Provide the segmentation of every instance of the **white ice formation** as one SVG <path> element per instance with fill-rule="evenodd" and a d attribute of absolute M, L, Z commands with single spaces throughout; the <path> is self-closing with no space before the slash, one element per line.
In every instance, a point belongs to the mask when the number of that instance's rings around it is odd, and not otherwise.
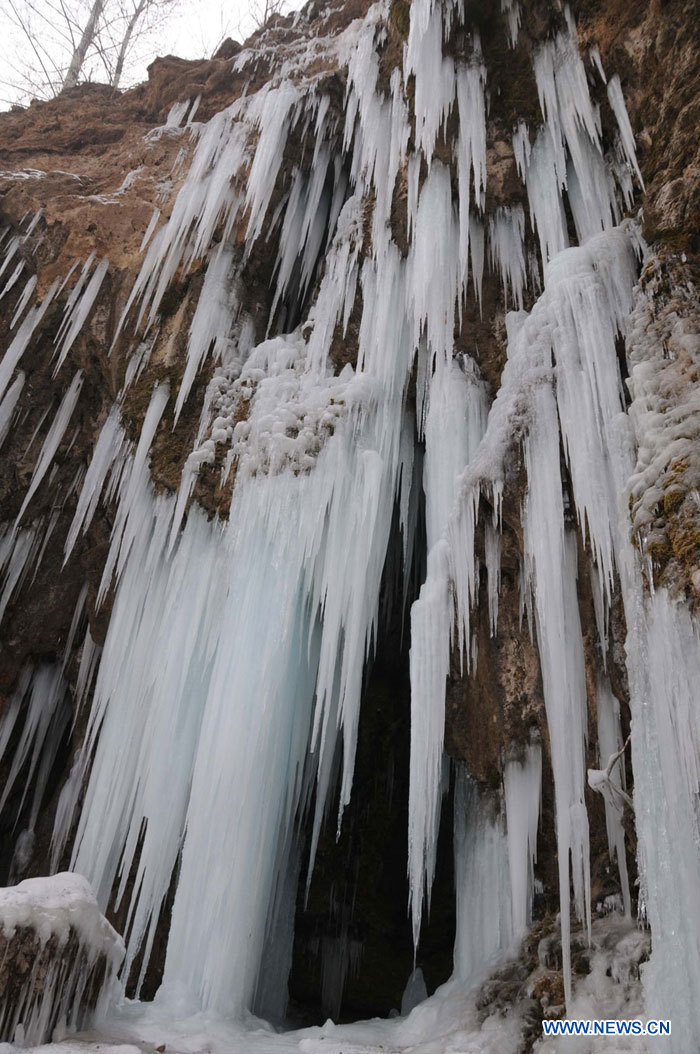
<path fill-rule="evenodd" d="M 639 502 L 659 449 L 636 451 L 644 414 L 628 414 L 616 347 L 635 306 L 641 240 L 624 214 L 640 176 L 619 78 L 608 79 L 608 100 L 619 131 L 619 153 L 608 153 L 568 9 L 559 32 L 532 55 L 542 121 L 513 128 L 511 144 L 526 203 L 485 213 L 488 74 L 476 32 L 466 60 L 443 47 L 464 16 L 463 4 L 413 0 L 403 64 L 386 83 L 380 63 L 389 4 L 377 3 L 340 33 L 237 56 L 239 72 L 265 57 L 271 76 L 207 122 L 181 125 L 189 105 L 172 112 L 165 130 L 189 138 L 189 168 L 166 219 L 156 214 L 144 238 L 142 266 L 111 340 L 133 349 L 123 386 L 94 447 L 63 548 L 67 561 L 101 504 L 113 509 L 113 528 L 98 601 L 115 594 L 103 649 L 85 636 L 78 684 L 91 709 L 85 742 L 60 799 L 54 835 L 56 860 L 74 830 L 71 865 L 90 880 L 101 906 L 126 903 L 126 975 L 138 961 L 142 980 L 174 873 L 177 877 L 160 1002 L 241 1017 L 260 997 L 265 940 L 294 899 L 285 893 L 308 818 L 312 867 L 323 820 L 351 800 L 364 667 L 377 635 L 381 576 L 396 514 L 408 568 L 423 485 L 428 567 L 410 618 L 411 734 L 408 872 L 415 943 L 433 883 L 442 794 L 446 683 L 453 662 L 470 672 L 477 662 L 472 614 L 486 572 L 491 632 L 497 634 L 503 500 L 513 459 L 524 463 L 522 595 L 539 651 L 554 783 L 565 988 L 570 999 L 570 906 L 590 933 L 590 871 L 586 804 L 587 694 L 577 581 L 585 572 L 593 581 L 603 653 L 613 593 L 620 589 L 627 626 L 634 791 L 644 903 L 654 936 L 648 1003 L 674 1022 L 673 1051 L 700 1033 L 699 1009 L 687 986 L 700 975 L 700 841 L 696 808 L 700 738 L 694 695 L 699 680 L 696 621 L 664 592 L 644 594 L 641 557 L 629 538 L 627 490 Z M 485 797 L 464 772 L 457 779 L 455 830 L 458 918 L 455 976 L 466 982 L 523 935 L 531 918 L 542 768 L 541 743 L 534 740 L 505 760 L 502 794 Z M 89 258 L 63 300 L 58 281 L 37 301 L 29 278 L 0 368 L 0 441 L 16 424 L 24 380 L 20 365 L 54 300 L 64 310 L 53 353 L 62 397 L 41 441 L 25 500 L 0 540 L 0 611 L 36 566 L 51 519 L 32 516 L 34 496 L 52 486 L 52 465 L 80 406 L 81 372 L 68 383 L 66 361 L 98 298 L 109 263 Z M 149 362 L 162 302 L 175 277 L 204 262 L 207 269 L 190 326 L 180 384 L 155 383 L 135 442 L 121 425 L 122 402 Z M 495 399 L 477 363 L 476 340 L 456 346 L 468 301 L 482 304 L 485 266 L 497 274 L 506 304 L 507 358 Z M 175 496 L 156 491 L 148 468 L 153 438 L 180 418 L 204 369 L 210 375 L 197 437 Z M 61 671 L 41 667 L 26 674 L 31 696 L 15 766 L 45 767 L 47 724 L 56 718 Z M 261 329 L 243 299 L 242 270 L 264 238 L 276 249 L 271 313 Z M 204 465 L 231 485 L 230 516 L 208 518 L 191 498 Z M 597 689 L 600 766 L 621 742 L 619 707 L 604 676 Z M 626 911 L 630 909 L 620 813 L 605 802 L 610 851 L 619 865 Z M 324 62 L 342 70 L 347 86 L 342 113 L 322 90 Z M 518 2 L 503 0 L 505 49 L 516 44 L 522 15 Z M 348 340 L 355 311 L 356 355 L 336 369 L 333 342 Z M 6 244 L 2 272 L 19 282 L 18 237 Z M 292 926 L 279 924 L 278 956 L 288 963 Z M 405 215 L 391 211 L 396 185 L 405 190 Z M 439 147 L 449 125 L 455 129 L 452 157 Z M 287 163 L 292 137 L 302 142 L 301 161 Z M 640 364 L 631 379 L 634 396 L 648 375 Z"/>

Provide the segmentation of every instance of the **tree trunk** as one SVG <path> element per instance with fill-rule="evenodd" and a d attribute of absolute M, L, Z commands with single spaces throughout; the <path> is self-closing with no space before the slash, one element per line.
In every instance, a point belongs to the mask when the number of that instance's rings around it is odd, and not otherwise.
<path fill-rule="evenodd" d="M 111 85 L 115 90 L 118 89 L 123 71 L 124 64 L 130 41 L 137 23 L 144 11 L 148 5 L 148 0 L 139 0 L 134 10 L 134 12 L 126 28 L 120 47 L 116 64 L 111 81 Z"/>
<path fill-rule="evenodd" d="M 79 41 L 73 53 L 70 64 L 62 85 L 62 91 L 76 86 L 87 54 L 88 49 L 95 38 L 100 18 L 104 8 L 106 0 L 95 0 L 88 19 Z"/>

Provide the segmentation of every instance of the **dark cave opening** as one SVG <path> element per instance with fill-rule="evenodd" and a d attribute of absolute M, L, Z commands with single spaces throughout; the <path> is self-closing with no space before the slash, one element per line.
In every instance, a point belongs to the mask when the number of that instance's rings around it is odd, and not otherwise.
<path fill-rule="evenodd" d="M 412 931 L 408 913 L 407 846 L 410 737 L 410 705 L 408 613 L 412 597 L 402 600 L 401 541 L 397 523 L 384 570 L 380 622 L 374 654 L 365 674 L 352 799 L 343 816 L 340 836 L 336 839 L 337 812 L 332 807 L 321 835 L 307 901 L 305 857 L 297 895 L 293 957 L 289 983 L 288 1024 L 295 1026 L 319 1024 L 330 1018 L 338 1023 L 388 1015 L 400 1010 L 403 991 L 414 967 Z M 416 963 L 422 970 L 429 995 L 452 974 L 455 927 L 452 796 L 443 806 L 430 915 L 424 920 Z"/>

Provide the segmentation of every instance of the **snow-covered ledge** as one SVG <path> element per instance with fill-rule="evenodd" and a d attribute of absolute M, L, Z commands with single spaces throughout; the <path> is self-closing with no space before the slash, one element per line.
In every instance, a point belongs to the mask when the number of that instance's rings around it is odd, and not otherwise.
<path fill-rule="evenodd" d="M 101 913 L 89 883 L 81 875 L 65 872 L 54 876 L 28 879 L 12 887 L 0 889 L 0 1039 L 32 1044 L 49 1041 L 55 1030 L 70 1031 L 83 1025 L 88 1015 L 99 1014 L 108 1000 L 115 974 L 124 956 L 124 945 L 121 938 Z"/>

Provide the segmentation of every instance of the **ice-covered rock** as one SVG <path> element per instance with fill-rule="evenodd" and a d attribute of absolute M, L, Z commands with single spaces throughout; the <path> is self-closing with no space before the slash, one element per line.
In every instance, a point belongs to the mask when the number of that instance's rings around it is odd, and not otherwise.
<path fill-rule="evenodd" d="M 0 1039 L 26 1045 L 48 1042 L 57 1030 L 63 1033 L 83 1026 L 90 1017 L 99 1015 L 107 1006 L 112 981 L 124 955 L 124 942 L 101 913 L 89 884 L 81 875 L 66 872 L 49 877 L 27 879 L 16 886 L 0 889 Z"/>

